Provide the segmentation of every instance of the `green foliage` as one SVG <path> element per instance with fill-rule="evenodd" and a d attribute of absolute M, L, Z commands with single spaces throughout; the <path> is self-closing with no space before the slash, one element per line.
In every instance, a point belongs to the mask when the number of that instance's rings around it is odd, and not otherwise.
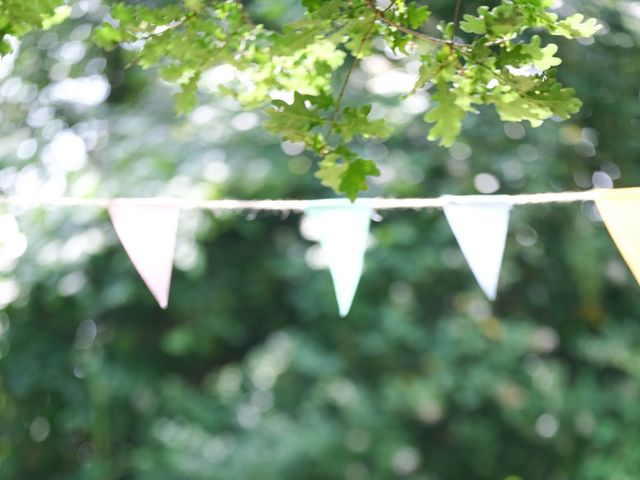
<path fill-rule="evenodd" d="M 136 44 L 133 61 L 144 68 L 159 67 L 162 78 L 179 86 L 176 102 L 177 113 L 186 114 L 199 104 L 198 83 L 204 73 L 220 65 L 234 67 L 234 78 L 219 84 L 218 92 L 232 97 L 246 108 L 267 108 L 269 117 L 267 128 L 272 134 L 294 141 L 302 141 L 319 160 L 335 147 L 353 148 L 353 138 L 386 137 L 392 132 L 380 122 L 369 122 L 360 114 L 362 106 L 343 111 L 338 97 L 313 120 L 293 116 L 293 109 L 267 106 L 275 95 L 283 92 L 300 96 L 332 96 L 332 80 L 344 61 L 346 52 L 358 60 L 376 55 L 375 39 L 381 38 L 394 50 L 409 55 L 426 47 L 439 47 L 420 54 L 422 65 L 417 83 L 411 93 L 430 85 L 437 104 L 424 118 L 434 124 L 427 137 L 445 146 L 451 146 L 460 135 L 462 124 L 468 113 L 478 111 L 470 105 L 495 105 L 501 118 L 510 121 L 528 120 L 533 126 L 556 114 L 563 117 L 576 112 L 579 105 L 569 90 L 556 85 L 552 72 L 560 62 L 555 44 L 544 44 L 539 36 L 526 40 L 529 29 L 544 28 L 549 34 L 572 38 L 593 36 L 600 27 L 596 21 L 578 14 L 562 19 L 550 11 L 553 2 L 546 0 L 505 1 L 495 7 L 479 6 L 476 15 L 466 13 L 458 27 L 471 37 L 453 40 L 457 25 L 441 22 L 441 35 L 434 37 L 423 33 L 432 19 L 430 7 L 411 1 L 392 1 L 382 10 L 371 0 L 302 1 L 303 16 L 276 29 L 251 17 L 253 12 L 237 0 L 184 0 L 180 2 L 111 2 L 111 14 L 114 20 L 104 24 L 94 32 L 94 42 L 109 51 L 122 44 Z M 34 27 L 45 27 L 52 21 L 54 9 L 59 3 L 53 0 L 22 2 L 10 0 L 2 13 L 0 32 L 21 35 Z M 359 172 L 375 172 L 374 168 L 345 169 L 336 164 L 333 174 L 327 171 L 334 162 L 323 162 L 320 178 L 335 178 L 329 182 L 337 193 L 347 193 L 352 199 L 357 192 L 343 190 L 340 185 L 365 185 L 366 177 L 355 179 Z M 334 138 L 319 138 L 308 133 L 322 124 L 328 124 L 327 133 Z M 529 68 L 536 70 L 524 80 L 515 77 L 513 73 Z M 295 101 L 296 116 L 305 109 Z M 334 180 L 346 175 L 351 177 L 343 182 Z"/>
<path fill-rule="evenodd" d="M 338 318 L 329 272 L 317 268 L 316 244 L 301 237 L 300 215 L 226 214 L 186 210 L 182 214 L 169 310 L 160 311 L 119 244 L 102 208 L 1 209 L 0 227 L 0 480 L 97 480 L 436 480 L 635 480 L 640 470 L 640 341 L 638 288 L 590 203 L 513 208 L 498 300 L 490 304 L 477 286 L 440 211 L 385 211 L 372 228 L 365 272 L 349 317 Z M 531 35 L 504 47 L 477 45 L 474 55 L 486 65 L 449 62 L 450 50 L 418 43 L 413 56 L 393 61 L 374 45 L 373 56 L 356 64 L 329 142 L 325 138 L 345 71 L 336 74 L 336 86 L 325 93 L 305 91 L 296 106 L 321 119 L 307 142 L 329 151 L 319 160 L 337 190 L 349 166 L 373 170 L 358 160 L 372 158 L 382 174 L 368 184 L 372 195 L 411 197 L 474 193 L 488 175 L 504 194 L 592 188 L 607 179 L 617 186 L 640 185 L 638 73 L 640 26 L 628 13 L 631 4 L 565 1 L 565 7 L 600 17 L 610 27 L 589 46 L 557 39 L 564 60 L 557 77 L 580 93 L 584 108 L 565 122 L 555 118 L 534 130 L 527 124 L 502 122 L 474 97 L 492 93 L 487 100 L 507 103 L 510 82 L 516 82 L 531 110 L 537 77 L 512 74 L 506 66 L 526 67 L 530 60 L 516 46 L 534 42 Z M 313 157 L 299 145 L 282 142 L 260 129 L 260 116 L 224 98 L 210 97 L 211 72 L 200 76 L 197 108 L 180 118 L 173 115 L 175 87 L 159 81 L 155 72 L 125 67 L 137 54 L 116 47 L 109 55 L 89 42 L 89 30 L 106 15 L 97 2 L 82 2 L 93 8 L 46 32 L 23 36 L 15 66 L 0 82 L 0 187 L 5 194 L 77 195 L 90 197 L 171 196 L 190 198 L 313 198 L 324 193 L 314 176 Z M 441 87 L 464 96 L 484 114 L 468 116 L 454 145 L 444 149 L 427 142 L 428 128 L 420 117 L 440 104 L 432 98 Z M 393 99 L 399 93 L 368 89 L 378 74 L 417 72 L 416 59 L 423 57 L 433 64 L 432 79 L 400 103 Z M 370 103 L 369 121 L 383 118 L 396 132 L 384 143 L 354 137 L 347 147 L 338 141 L 340 122 L 349 108 L 361 123 Z M 280 33 L 279 18 L 288 23 L 305 15 L 298 2 L 246 2 L 253 19 Z M 58 98 L 50 91 L 89 78 L 109 80 L 110 97 L 88 106 L 80 95 Z M 424 30 L 452 16 L 453 2 L 430 2 L 431 18 Z M 70 45 L 86 52 L 70 65 L 58 54 Z M 276 105 L 285 126 L 295 95 Z M 196 76 L 172 72 L 168 61 L 166 75 L 186 81 Z M 327 2 L 308 0 L 307 8 L 321 8 Z M 77 145 L 84 145 L 85 161 L 78 161 Z M 174 1 L 135 2 L 158 7 Z M 230 96 L 243 90 L 231 81 Z M 71 134 L 76 143 L 57 143 Z M 375 25 L 387 37 L 392 29 Z M 410 38 L 397 30 L 393 39 Z"/>
<path fill-rule="evenodd" d="M 381 173 L 373 161 L 360 158 L 355 158 L 346 163 L 347 169 L 340 174 L 340 183 L 338 186 L 338 191 L 345 192 L 350 199 L 355 200 L 359 191 L 367 190 L 368 188 L 365 179 L 370 175 L 378 176 Z"/>
<path fill-rule="evenodd" d="M 313 132 L 316 127 L 325 125 L 327 121 L 320 113 L 332 104 L 331 98 L 327 96 L 321 96 L 315 97 L 296 93 L 294 97 L 293 103 L 289 104 L 282 100 L 275 100 L 273 103 L 274 107 L 266 112 L 270 117 L 264 124 L 265 129 L 273 133 L 278 132 L 286 140 L 293 142 L 303 142 L 310 145 L 315 142 L 316 136 Z"/>
<path fill-rule="evenodd" d="M 364 105 L 360 107 L 348 107 L 343 110 L 341 122 L 334 128 L 341 136 L 345 142 L 350 142 L 357 136 L 363 139 L 375 138 L 380 139 L 385 139 L 391 134 L 392 129 L 384 119 L 371 120 L 368 118 L 372 108 L 371 105 Z"/>
<path fill-rule="evenodd" d="M 366 176 L 371 175 L 379 175 L 379 171 L 374 161 L 364 159 L 354 152 L 343 145 L 340 145 L 326 154 L 320 163 L 320 167 L 316 173 L 316 177 L 321 180 L 322 184 L 335 190 L 345 192 L 352 200 L 356 198 L 358 191 L 367 190 L 367 185 L 365 181 Z"/>
<path fill-rule="evenodd" d="M 466 115 L 470 105 L 469 99 L 468 95 L 458 94 L 455 88 L 450 89 L 446 83 L 442 82 L 438 87 L 437 91 L 432 98 L 438 102 L 437 106 L 428 112 L 424 117 L 425 121 L 436 123 L 431 129 L 429 135 L 430 140 L 440 139 L 441 145 L 450 146 L 455 142 L 462 128 L 462 121 Z"/>
<path fill-rule="evenodd" d="M 0 3 L 0 56 L 11 52 L 11 46 L 6 37 L 8 35 L 20 37 L 28 33 L 33 29 L 47 29 L 54 25 L 63 21 L 68 17 L 71 11 L 70 7 L 64 4 L 64 0 L 40 0 L 34 1 L 12 0 L 2 0 Z"/>
<path fill-rule="evenodd" d="M 503 57 L 502 65 L 532 65 L 540 73 L 544 72 L 560 64 L 562 60 L 554 56 L 558 49 L 557 45 L 553 44 L 549 44 L 541 48 L 541 39 L 538 35 L 534 35 L 531 39 L 529 43 L 522 43 L 509 50 Z"/>
<path fill-rule="evenodd" d="M 583 37 L 591 37 L 600 30 L 600 26 L 594 18 L 585 19 L 583 15 L 578 13 L 571 16 L 563 20 L 558 21 L 556 14 L 549 14 L 547 17 L 547 22 L 545 25 L 551 34 L 562 36 L 569 39 Z"/>

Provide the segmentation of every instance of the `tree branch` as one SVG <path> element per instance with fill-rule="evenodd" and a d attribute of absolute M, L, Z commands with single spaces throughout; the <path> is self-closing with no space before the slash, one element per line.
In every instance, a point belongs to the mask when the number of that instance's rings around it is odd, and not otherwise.
<path fill-rule="evenodd" d="M 452 21 L 453 25 L 453 30 L 452 34 L 451 45 L 453 45 L 455 40 L 455 34 L 458 24 L 459 15 L 460 11 L 461 3 L 462 0 L 456 0 L 456 2 L 454 14 Z"/>
<path fill-rule="evenodd" d="M 350 65 L 335 103 L 335 107 L 325 137 L 328 145 L 329 138 L 335 126 L 336 121 L 341 108 L 342 101 L 344 97 L 349 81 L 358 59 L 358 57 L 371 34 L 373 30 L 377 16 L 374 16 L 367 31 L 364 36 L 363 36 Z"/>
<path fill-rule="evenodd" d="M 451 45 L 450 41 L 440 38 L 434 37 L 412 29 L 396 22 L 384 16 L 384 14 L 393 4 L 393 3 L 387 8 L 383 10 L 378 9 L 375 5 L 374 0 L 366 0 L 371 10 L 375 13 L 376 17 L 388 25 L 393 27 L 402 32 L 416 37 L 433 44 L 442 45 Z M 470 48 L 471 45 L 460 43 L 454 43 L 452 46 L 463 48 Z"/>
<path fill-rule="evenodd" d="M 255 26 L 255 24 L 249 15 L 242 1 L 243 0 L 235 0 L 236 3 L 238 7 L 238 9 L 240 13 L 246 22 L 250 25 Z"/>

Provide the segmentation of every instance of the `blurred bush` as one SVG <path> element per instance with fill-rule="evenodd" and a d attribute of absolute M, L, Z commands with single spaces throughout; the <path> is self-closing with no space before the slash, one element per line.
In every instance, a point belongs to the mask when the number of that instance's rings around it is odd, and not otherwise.
<path fill-rule="evenodd" d="M 0 474 L 2 480 L 43 479 L 67 480 L 329 479 L 634 480 L 640 468 L 640 300 L 638 289 L 590 204 L 521 207 L 514 209 L 498 301 L 489 305 L 474 282 L 440 211 L 383 212 L 382 222 L 373 225 L 366 270 L 350 316 L 339 320 L 328 273 L 317 269 L 314 246 L 300 237 L 298 215 L 183 213 L 169 310 L 160 312 L 119 245 L 103 211 L 90 208 L 4 209 L 0 217 Z M 294 145 L 277 143 L 260 129 L 262 118 L 206 92 L 215 86 L 215 72 L 201 85 L 204 103 L 186 118 L 174 118 L 169 86 L 137 68 L 124 69 L 130 58 L 122 52 L 106 54 L 89 44 L 90 33 L 107 12 L 98 0 L 77 1 L 67 23 L 24 39 L 17 55 L 0 61 L 0 188 L 3 193 L 97 196 L 171 195 L 190 198 L 310 198 L 328 195 L 313 179 L 313 162 Z M 418 118 L 430 100 L 424 91 L 396 105 L 388 95 L 397 77 L 413 70 L 410 60 L 394 67 L 382 53 L 356 70 L 350 96 L 375 95 L 377 112 L 404 128 L 387 143 L 360 146 L 382 164 L 382 176 L 371 183 L 372 195 L 435 196 L 444 193 L 513 193 L 640 185 L 639 150 L 640 104 L 638 100 L 640 12 L 636 2 L 563 2 L 560 9 L 576 8 L 601 19 L 607 28 L 592 45 L 562 44 L 564 81 L 576 87 L 586 106 L 574 119 L 533 129 L 517 124 L 501 124 L 490 113 L 470 119 L 458 144 L 443 150 L 425 141 L 426 127 Z M 267 2 L 255 2 L 253 13 L 272 23 L 284 12 Z M 447 1 L 433 6 L 447 12 Z"/>

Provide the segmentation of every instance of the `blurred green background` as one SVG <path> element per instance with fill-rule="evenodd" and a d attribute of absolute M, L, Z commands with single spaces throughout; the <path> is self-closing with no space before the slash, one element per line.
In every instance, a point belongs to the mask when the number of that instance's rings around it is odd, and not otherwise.
<path fill-rule="evenodd" d="M 519 206 L 513 212 L 497 302 L 490 304 L 475 283 L 440 211 L 381 212 L 381 221 L 373 225 L 365 272 L 350 316 L 339 319 L 329 274 L 321 268 L 316 245 L 301 237 L 299 215 L 182 213 L 169 310 L 160 311 L 117 241 L 104 210 L 93 208 L 3 208 L 0 222 L 0 480 L 115 480 L 388 479 L 437 480 L 636 480 L 640 469 L 640 293 L 591 204 Z M 313 177 L 314 163 L 296 145 L 282 144 L 262 131 L 260 113 L 240 111 L 234 103 L 211 94 L 225 71 L 215 70 L 202 81 L 202 105 L 186 118 L 174 117 L 170 86 L 158 80 L 155 72 L 125 67 L 131 56 L 124 50 L 108 54 L 92 46 L 88 37 L 108 12 L 99 0 L 78 0 L 68 23 L 25 37 L 17 55 L 0 60 L 0 189 L 1 193 L 97 196 L 172 196 L 188 198 L 311 198 L 331 196 Z M 362 150 L 381 164 L 382 176 L 371 181 L 370 194 L 403 197 L 477 193 L 520 193 L 640 185 L 640 2 L 611 0 L 557 1 L 560 13 L 582 12 L 600 18 L 605 27 L 594 42 L 560 42 L 562 81 L 576 88 L 585 108 L 569 122 L 549 122 L 536 130 L 519 124 L 501 124 L 489 109 L 467 121 L 461 140 L 448 150 L 428 143 L 421 115 L 430 103 L 427 91 L 397 103 L 417 66 L 413 58 L 390 61 L 382 50 L 357 68 L 345 103 L 373 97 L 374 111 L 394 121 L 399 132 L 385 144 L 363 143 Z M 272 24 L 300 13 L 293 2 L 248 2 L 255 19 Z M 453 4 L 440 0 L 432 8 L 447 18 Z"/>

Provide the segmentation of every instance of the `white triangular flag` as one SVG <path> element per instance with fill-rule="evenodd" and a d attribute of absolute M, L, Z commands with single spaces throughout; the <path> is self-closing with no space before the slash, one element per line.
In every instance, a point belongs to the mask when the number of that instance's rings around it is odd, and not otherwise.
<path fill-rule="evenodd" d="M 328 265 L 333 282 L 339 309 L 340 316 L 345 317 L 350 309 L 361 277 L 372 212 L 371 208 L 354 205 L 327 207 L 312 207 L 305 211 L 306 216 L 312 223 L 324 257 Z"/>
<path fill-rule="evenodd" d="M 116 199 L 109 203 L 108 210 L 113 226 L 124 248 L 136 269 L 162 309 L 166 309 L 169 295 L 180 210 L 176 206 L 156 204 L 146 204 L 138 200 Z"/>
<path fill-rule="evenodd" d="M 495 300 L 508 227 L 511 206 L 509 203 L 483 201 L 478 203 L 448 203 L 443 207 L 446 218 L 468 264 L 481 288 L 490 300 Z"/>

